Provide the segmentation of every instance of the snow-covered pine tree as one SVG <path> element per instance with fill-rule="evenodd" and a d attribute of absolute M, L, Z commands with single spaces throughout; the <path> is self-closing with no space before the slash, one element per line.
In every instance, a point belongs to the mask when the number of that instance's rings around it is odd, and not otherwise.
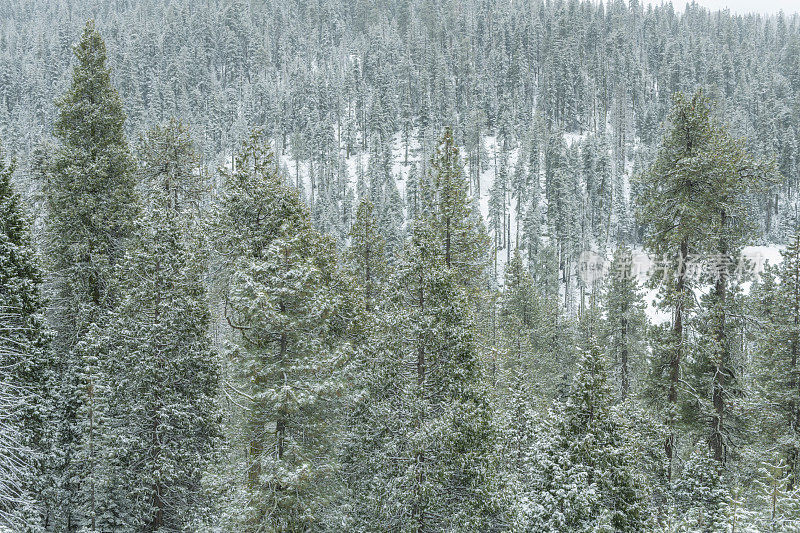
<path fill-rule="evenodd" d="M 536 416 L 534 406 L 540 392 L 533 384 L 544 379 L 536 377 L 545 375 L 548 368 L 546 358 L 540 357 L 534 338 L 540 331 L 543 318 L 543 303 L 517 249 L 505 270 L 504 288 L 501 299 L 498 319 L 501 333 L 501 346 L 504 350 L 505 358 L 502 365 L 503 385 L 500 389 L 500 411 L 497 415 L 501 427 L 499 445 L 506 470 L 518 491 L 522 491 L 528 482 L 528 460 L 533 442 Z"/>
<path fill-rule="evenodd" d="M 405 199 L 407 218 L 410 221 L 415 219 L 421 206 L 420 183 L 419 171 L 418 168 L 419 166 L 416 162 L 411 164 L 406 182 Z"/>
<path fill-rule="evenodd" d="M 645 355 L 643 343 L 645 338 L 646 318 L 642 296 L 633 269 L 631 249 L 625 246 L 621 246 L 615 251 L 610 270 L 608 282 L 604 297 L 605 301 L 604 309 L 606 318 L 603 328 L 604 338 L 613 367 L 613 377 L 619 388 L 619 398 L 624 401 L 631 392 L 631 384 L 635 368 L 641 368 Z"/>
<path fill-rule="evenodd" d="M 625 449 L 625 436 L 610 410 L 613 399 L 600 349 L 595 344 L 591 349 L 583 353 L 567 400 L 553 409 L 532 455 L 532 480 L 527 508 L 527 529 L 532 531 L 559 532 L 565 531 L 584 532 L 608 531 L 631 532 L 648 530 L 650 519 L 640 483 L 635 477 Z"/>
<path fill-rule="evenodd" d="M 332 374 L 341 358 L 341 335 L 344 329 L 340 309 L 343 290 L 332 242 L 312 229 L 308 209 L 294 188 L 285 183 L 278 173 L 270 147 L 261 133 L 254 131 L 235 158 L 235 170 L 220 169 L 226 184 L 217 219 L 217 240 L 227 274 L 226 317 L 235 334 L 230 355 L 242 368 L 239 396 L 244 403 L 242 438 L 245 451 L 241 497 L 231 505 L 241 505 L 241 510 L 230 508 L 239 531 L 304 530 L 317 523 L 326 498 L 335 495 L 329 484 L 333 468 L 330 406 L 324 399 L 333 385 Z"/>
<path fill-rule="evenodd" d="M 790 470 L 785 460 L 781 455 L 775 454 L 760 463 L 758 467 L 757 476 L 754 483 L 756 489 L 755 494 L 760 504 L 755 519 L 750 519 L 759 531 L 795 533 L 800 531 L 800 490 L 789 481 Z"/>
<path fill-rule="evenodd" d="M 729 518 L 731 512 L 729 488 L 726 484 L 724 478 L 723 464 L 714 458 L 712 449 L 701 444 L 691 451 L 684 465 L 682 474 L 675 484 L 675 494 L 679 510 L 677 526 L 678 530 L 684 530 L 711 533 L 728 530 Z"/>
<path fill-rule="evenodd" d="M 171 118 L 162 124 L 156 125 L 137 142 L 136 151 L 138 166 L 136 170 L 137 185 L 143 205 L 152 211 L 161 210 L 173 214 L 180 223 L 195 224 L 197 220 L 206 189 L 206 185 L 203 181 L 200 165 L 201 155 L 185 124 L 175 118 Z"/>
<path fill-rule="evenodd" d="M 401 334 L 395 359 L 400 358 L 405 369 L 399 402 L 403 406 L 404 422 L 389 449 L 400 448 L 405 466 L 394 465 L 386 470 L 399 472 L 399 478 L 383 480 L 395 488 L 386 504 L 403 528 L 418 531 L 458 530 L 463 531 L 492 531 L 502 522 L 502 490 L 491 455 L 495 445 L 490 409 L 485 392 L 480 389 L 481 364 L 478 356 L 474 318 L 462 272 L 446 265 L 446 246 L 442 239 L 446 233 L 426 219 L 416 221 L 395 282 Z M 457 257 L 460 250 L 451 247 L 452 257 Z"/>
<path fill-rule="evenodd" d="M 480 388 L 481 362 L 479 358 L 474 312 L 468 297 L 479 284 L 479 268 L 485 253 L 485 235 L 476 224 L 468 205 L 467 182 L 462 176 L 451 131 L 447 130 L 433 160 L 431 175 L 423 185 L 426 192 L 396 273 L 390 281 L 391 300 L 386 300 L 361 357 L 365 362 L 364 392 L 355 406 L 363 423 L 347 441 L 354 454 L 347 465 L 356 506 L 353 529 L 369 531 L 403 530 L 414 531 L 493 531 L 503 526 L 504 494 L 493 455 L 496 445 L 488 397 Z"/>
<path fill-rule="evenodd" d="M 421 207 L 419 216 L 430 219 L 431 228 L 436 234 L 446 268 L 453 268 L 466 285 L 477 285 L 482 279 L 486 266 L 487 257 L 486 248 L 488 240 L 481 222 L 473 214 L 472 200 L 468 195 L 468 186 L 458 148 L 455 142 L 452 129 L 448 127 L 441 138 L 431 159 L 428 177 L 420 184 L 421 194 Z"/>
<path fill-rule="evenodd" d="M 603 185 L 600 178 L 597 174 L 596 169 L 599 149 L 596 137 L 591 137 L 580 144 L 580 167 L 581 176 L 586 188 L 587 203 L 586 208 L 585 218 L 595 243 L 599 240 L 600 226 L 603 199 L 602 190 Z"/>
<path fill-rule="evenodd" d="M 49 337 L 43 319 L 43 303 L 40 293 L 42 279 L 35 260 L 33 245 L 19 195 L 14 191 L 11 179 L 15 166 L 0 149 L 0 527 L 25 533 L 42 531 L 51 517 L 43 504 L 52 489 L 54 400 L 55 370 L 49 344 Z"/>
<path fill-rule="evenodd" d="M 120 301 L 97 341 L 101 372 L 106 376 L 106 422 L 102 437 L 106 475 L 102 507 L 97 519 L 100 531 L 176 531 L 188 529 L 209 505 L 201 486 L 201 479 L 208 468 L 214 445 L 220 431 L 216 399 L 219 382 L 219 363 L 209 334 L 210 314 L 205 291 L 202 251 L 192 231 L 201 189 L 197 178 L 199 157 L 185 127 L 173 120 L 152 130 L 141 145 L 139 169 L 144 205 L 129 250 L 120 266 Z M 116 489 L 125 485 L 125 493 Z"/>
<path fill-rule="evenodd" d="M 698 91 L 684 107 L 696 129 L 707 132 L 701 142 L 692 146 L 691 159 L 680 163 L 690 168 L 688 178 L 698 188 L 694 202 L 698 202 L 700 218 L 696 221 L 703 232 L 702 248 L 707 254 L 705 268 L 701 279 L 712 288 L 701 300 L 702 308 L 697 329 L 701 337 L 697 346 L 695 370 L 696 390 L 708 391 L 708 396 L 697 404 L 700 424 L 705 424 L 704 432 L 715 460 L 725 462 L 731 447 L 734 429 L 738 423 L 731 407 L 736 398 L 742 394 L 741 376 L 739 371 L 740 361 L 736 353 L 736 339 L 741 313 L 740 284 L 744 281 L 746 272 L 736 270 L 745 243 L 754 232 L 747 197 L 757 191 L 772 173 L 771 166 L 752 157 L 745 147 L 744 140 L 735 139 L 728 133 L 728 129 L 711 116 L 711 103 L 702 93 Z"/>
<path fill-rule="evenodd" d="M 564 397 L 568 391 L 578 353 L 577 322 L 575 318 L 562 313 L 557 247 L 549 237 L 540 244 L 538 252 L 531 263 L 531 275 L 541 295 L 543 305 L 541 321 L 536 329 L 535 340 L 538 351 L 541 355 L 540 367 L 550 369 L 546 378 L 537 382 L 537 389 L 541 398 L 551 400 L 558 396 Z"/>
<path fill-rule="evenodd" d="M 755 329 L 757 368 L 762 369 L 757 376 L 757 391 L 762 407 L 759 425 L 769 429 L 765 432 L 772 443 L 778 435 L 782 458 L 786 465 L 786 484 L 791 489 L 800 489 L 800 378 L 800 278 L 800 230 L 794 234 L 782 255 L 782 262 L 776 267 L 772 267 L 761 274 L 759 282 L 754 285 L 751 298 L 752 304 L 751 315 L 763 326 Z"/>
<path fill-rule="evenodd" d="M 505 239 L 506 217 L 507 203 L 506 203 L 508 183 L 507 168 L 507 154 L 503 151 L 498 169 L 496 169 L 495 179 L 489 191 L 488 214 L 488 225 L 493 237 L 492 255 L 493 267 L 493 275 L 497 282 L 498 270 L 498 258 L 500 251 L 504 249 L 506 245 Z"/>
<path fill-rule="evenodd" d="M 354 223 L 350 231 L 350 245 L 347 251 L 346 258 L 349 265 L 355 276 L 359 286 L 363 288 L 363 296 L 368 309 L 374 307 L 376 301 L 382 293 L 387 276 L 387 270 L 385 252 L 385 241 L 379 231 L 373 204 L 369 199 L 363 198 L 357 208 Z"/>
<path fill-rule="evenodd" d="M 666 403 L 661 397 L 652 399 L 664 406 L 664 415 L 669 432 L 664 448 L 668 463 L 667 479 L 673 475 L 672 463 L 677 449 L 677 429 L 681 384 L 680 377 L 684 369 L 689 345 L 687 326 L 694 305 L 693 290 L 697 283 L 687 270 L 690 254 L 700 253 L 703 236 L 703 224 L 707 215 L 702 198 L 705 167 L 694 164 L 699 152 L 712 141 L 713 134 L 708 117 L 710 110 L 706 107 L 700 107 L 697 98 L 687 98 L 679 93 L 674 96 L 674 104 L 669 116 L 670 123 L 654 163 L 638 180 L 639 191 L 637 217 L 646 230 L 645 247 L 659 268 L 654 268 L 648 285 L 659 290 L 658 306 L 669 311 L 672 317 L 669 329 L 659 329 L 665 335 L 654 355 L 650 388 L 657 394 L 664 392 Z"/>
<path fill-rule="evenodd" d="M 535 185 L 530 182 L 533 172 L 527 168 L 534 156 L 528 156 L 528 165 L 526 165 L 523 157 L 525 147 L 521 146 L 510 184 L 511 205 L 514 207 L 509 210 L 509 218 L 513 209 L 515 224 L 515 231 L 513 237 L 514 243 L 514 247 L 518 248 L 524 245 L 522 234 L 522 223 L 526 204 L 528 203 L 530 194 L 538 194 L 538 182 Z"/>
<path fill-rule="evenodd" d="M 554 240 L 558 261 L 558 269 L 563 285 L 564 308 L 571 312 L 574 311 L 570 299 L 573 295 L 572 278 L 575 266 L 574 261 L 579 253 L 578 244 L 580 240 L 580 226 L 578 220 L 581 202 L 581 188 L 578 181 L 577 154 L 577 147 L 567 147 L 562 135 L 553 133 L 550 137 L 545 155 L 545 174 L 546 184 L 545 189 L 547 201 L 546 213 L 548 230 Z"/>
<path fill-rule="evenodd" d="M 347 272 L 353 277 L 357 300 L 363 301 L 363 311 L 353 318 L 359 332 L 351 337 L 355 351 L 344 373 L 350 381 L 350 386 L 345 392 L 341 438 L 338 449 L 341 473 L 346 492 L 337 499 L 332 510 L 339 515 L 330 518 L 339 526 L 355 530 L 378 529 L 383 522 L 378 519 L 372 483 L 382 463 L 381 458 L 385 450 L 381 436 L 386 430 L 374 431 L 381 424 L 399 423 L 397 414 L 386 400 L 393 393 L 392 389 L 397 382 L 398 365 L 389 363 L 385 357 L 397 352 L 387 347 L 397 340 L 395 319 L 387 290 L 389 273 L 385 255 L 385 242 L 378 230 L 373 204 L 365 198 L 359 203 L 355 220 L 350 233 L 350 245 L 344 255 Z"/>
<path fill-rule="evenodd" d="M 124 134 L 125 117 L 120 97 L 111 84 L 105 45 L 93 22 L 89 20 L 74 51 L 77 60 L 69 90 L 57 101 L 58 115 L 55 125 L 55 133 L 60 145 L 54 156 L 45 189 L 48 217 L 48 252 L 53 290 L 53 322 L 56 335 L 54 341 L 61 376 L 59 385 L 61 474 L 56 494 L 53 528 L 73 531 L 84 526 L 94 527 L 96 510 L 97 431 L 95 401 L 96 365 L 93 357 L 80 351 L 81 342 L 87 333 L 115 303 L 117 296 L 117 281 L 114 269 L 123 255 L 136 213 L 132 157 Z"/>
<path fill-rule="evenodd" d="M 386 250 L 387 252 L 387 259 L 391 264 L 399 254 L 405 238 L 403 208 L 403 202 L 393 176 L 383 189 L 382 198 L 379 204 L 381 208 L 377 215 L 378 227 L 384 236 Z"/>

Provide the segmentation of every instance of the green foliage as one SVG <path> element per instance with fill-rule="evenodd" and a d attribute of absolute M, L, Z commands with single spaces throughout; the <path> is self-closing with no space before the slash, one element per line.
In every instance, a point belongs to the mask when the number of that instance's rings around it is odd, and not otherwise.
<path fill-rule="evenodd" d="M 452 128 L 446 128 L 431 159 L 429 174 L 422 184 L 422 217 L 429 219 L 430 229 L 434 232 L 441 256 L 446 267 L 454 269 L 461 277 L 461 283 L 474 283 L 479 280 L 485 269 L 487 238 L 483 230 L 482 223 L 473 216 L 472 202 L 468 195 L 468 183 L 464 173 L 458 147 L 455 143 Z"/>
<path fill-rule="evenodd" d="M 236 333 L 230 354 L 241 370 L 240 383 L 246 403 L 242 447 L 246 447 L 244 491 L 246 503 L 238 527 L 248 531 L 305 529 L 318 522 L 324 499 L 332 495 L 326 482 L 333 472 L 328 410 L 325 398 L 335 387 L 332 372 L 346 347 L 339 340 L 344 328 L 341 318 L 343 288 L 339 285 L 335 255 L 330 242 L 311 228 L 308 210 L 294 189 L 285 184 L 275 168 L 271 152 L 258 132 L 253 133 L 235 159 L 235 170 L 221 170 L 227 186 L 220 205 L 217 239 L 227 273 L 226 319 Z"/>
<path fill-rule="evenodd" d="M 373 204 L 367 199 L 362 199 L 359 203 L 356 211 L 355 220 L 350 232 L 351 241 L 346 257 L 354 274 L 364 291 L 364 297 L 370 306 L 373 305 L 375 299 L 380 296 L 387 280 L 387 265 L 385 253 L 385 241 L 378 230 L 378 225 L 375 217 Z"/>
<path fill-rule="evenodd" d="M 756 522 L 761 531 L 778 532 L 778 531 L 793 532 L 800 531 L 800 503 L 798 503 L 798 490 L 790 480 L 791 471 L 785 460 L 779 457 L 761 462 L 758 471 L 759 475 L 755 481 L 755 487 L 761 510 Z"/>
<path fill-rule="evenodd" d="M 709 207 L 702 201 L 714 193 L 710 189 L 709 174 L 716 162 L 713 157 L 713 132 L 708 101 L 698 93 L 690 99 L 679 93 L 674 96 L 674 104 L 669 116 L 670 126 L 664 137 L 655 162 L 640 178 L 637 217 L 647 230 L 645 241 L 648 252 L 658 260 L 666 261 L 670 274 L 656 270 L 649 284 L 661 288 L 660 304 L 666 308 L 679 306 L 689 311 L 694 301 L 688 296 L 693 280 L 684 275 L 689 255 L 702 252 L 702 240 Z"/>
<path fill-rule="evenodd" d="M 604 338 L 608 347 L 607 352 L 612 362 L 614 381 L 618 383 L 620 399 L 624 401 L 631 392 L 632 384 L 641 371 L 644 361 L 644 342 L 647 321 L 639 285 L 633 272 L 632 257 L 630 248 L 620 246 L 615 252 L 611 265 L 608 285 L 604 296 L 606 320 L 604 326 Z"/>
<path fill-rule="evenodd" d="M 86 336 L 105 319 L 105 313 L 113 309 L 118 298 L 118 281 L 115 269 L 122 258 L 137 212 L 132 158 L 124 134 L 124 115 L 120 98 L 111 83 L 104 42 L 90 20 L 74 50 L 77 61 L 69 90 L 56 102 L 59 112 L 54 131 L 60 144 L 52 159 L 44 192 L 48 213 L 48 257 L 54 292 L 52 317 L 56 334 L 54 345 L 59 361 L 60 453 L 59 477 L 51 508 L 57 527 L 95 526 L 97 515 L 97 483 L 100 478 L 97 439 L 98 398 L 95 394 L 98 367 L 95 353 L 82 351 L 93 344 Z"/>
<path fill-rule="evenodd" d="M 49 347 L 49 335 L 43 320 L 42 279 L 35 259 L 33 244 L 19 195 L 15 192 L 11 181 L 16 165 L 5 160 L 5 155 L 0 148 L 0 413 L 0 520 L 0 525 L 18 531 L 39 531 L 45 522 L 45 510 L 41 504 L 49 496 L 53 479 L 50 474 L 54 457 L 52 424 L 55 413 L 55 403 L 52 395 L 55 382 L 55 367 Z"/>
<path fill-rule="evenodd" d="M 683 475 L 676 481 L 675 488 L 676 499 L 681 510 L 679 517 L 679 525 L 692 531 L 707 533 L 722 531 L 727 531 L 731 512 L 731 500 L 728 487 L 723 478 L 723 465 L 713 457 L 713 451 L 701 446 L 692 451 L 684 465 Z"/>
<path fill-rule="evenodd" d="M 209 332 L 211 318 L 203 280 L 203 261 L 189 233 L 191 226 L 184 205 L 197 204 L 197 194 L 191 192 L 197 155 L 183 128 L 174 122 L 153 130 L 144 142 L 149 148 L 139 166 L 148 201 L 136 226 L 136 232 L 121 267 L 120 301 L 109 318 L 107 327 L 96 336 L 104 406 L 101 437 L 103 477 L 97 521 L 101 530 L 130 531 L 186 530 L 210 504 L 201 486 L 202 477 L 208 469 L 220 431 L 217 400 L 220 368 Z M 113 488 L 121 484 L 129 488 L 124 496 Z"/>
<path fill-rule="evenodd" d="M 533 473 L 526 506 L 527 531 L 640 531 L 648 529 L 650 519 L 640 486 L 628 461 L 624 435 L 611 414 L 612 393 L 607 384 L 606 370 L 598 346 L 582 354 L 567 401 L 552 411 L 542 430 L 551 437 L 539 439 L 532 457 Z"/>
<path fill-rule="evenodd" d="M 465 531 L 493 531 L 503 524 L 504 492 L 492 454 L 496 443 L 487 395 L 480 389 L 482 371 L 473 313 L 468 298 L 476 284 L 478 248 L 482 235 L 470 218 L 466 195 L 467 183 L 462 177 L 450 130 L 446 131 L 434 159 L 426 205 L 414 222 L 397 272 L 391 279 L 388 293 L 395 295 L 390 303 L 382 305 L 375 330 L 360 353 L 367 373 L 364 393 L 354 402 L 362 427 L 349 443 L 356 456 L 346 463 L 355 511 L 353 528 L 364 530 Z"/>
<path fill-rule="evenodd" d="M 800 448 L 800 391 L 798 385 L 800 343 L 800 231 L 793 236 L 783 253 L 782 262 L 776 267 L 768 268 L 753 287 L 749 312 L 758 326 L 753 328 L 754 338 L 755 366 L 760 369 L 770 369 L 758 373 L 755 385 L 756 403 L 760 408 L 759 425 L 767 429 L 766 434 L 770 445 L 776 445 L 785 464 L 787 486 L 793 489 L 798 488 Z"/>
<path fill-rule="evenodd" d="M 640 179 L 638 219 L 647 229 L 646 245 L 649 252 L 661 264 L 649 281 L 651 287 L 659 289 L 659 306 L 672 314 L 671 329 L 663 330 L 655 351 L 653 379 L 664 380 L 667 391 L 666 419 L 671 431 L 665 447 L 669 461 L 674 457 L 676 443 L 675 424 L 682 407 L 683 421 L 705 435 L 717 461 L 726 461 L 737 422 L 730 405 L 741 393 L 738 377 L 738 363 L 733 348 L 733 333 L 737 327 L 734 318 L 738 304 L 737 287 L 740 280 L 733 268 L 749 232 L 746 194 L 766 181 L 772 170 L 770 165 L 754 160 L 745 148 L 744 142 L 730 137 L 727 128 L 713 117 L 710 101 L 699 90 L 689 99 L 681 93 L 675 94 L 670 123 L 655 161 Z M 713 285 L 697 310 L 695 291 L 705 284 Z M 700 257 L 704 271 L 700 277 L 689 272 L 689 262 Z M 697 332 L 696 336 L 689 334 L 689 327 Z M 680 378 L 688 370 L 689 379 Z M 691 358 L 691 368 L 685 363 Z"/>
<path fill-rule="evenodd" d="M 168 121 L 156 126 L 139 140 L 136 151 L 138 163 L 136 175 L 141 198 L 146 207 L 155 211 L 160 210 L 192 220 L 197 217 L 206 188 L 202 180 L 201 157 L 198 147 L 192 139 L 186 125 L 173 118 Z"/>
<path fill-rule="evenodd" d="M 77 61 L 69 90 L 57 101 L 59 113 L 54 132 L 61 144 L 55 155 L 45 192 L 48 206 L 54 268 L 62 276 L 64 297 L 75 300 L 67 310 L 80 324 L 96 320 L 97 316 L 90 309 L 110 306 L 113 300 L 112 267 L 123 254 L 125 237 L 129 236 L 135 213 L 133 162 L 124 134 L 124 115 L 120 98 L 111 83 L 104 43 L 91 20 L 87 25 L 75 50 Z"/>

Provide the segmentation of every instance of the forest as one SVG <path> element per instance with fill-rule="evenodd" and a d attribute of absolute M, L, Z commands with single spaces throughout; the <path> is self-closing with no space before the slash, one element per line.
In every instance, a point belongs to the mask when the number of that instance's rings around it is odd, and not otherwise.
<path fill-rule="evenodd" d="M 545 532 L 800 532 L 800 14 L 750 15 L 618 0 L 5 0 L 0 3 L 0 533 Z"/>

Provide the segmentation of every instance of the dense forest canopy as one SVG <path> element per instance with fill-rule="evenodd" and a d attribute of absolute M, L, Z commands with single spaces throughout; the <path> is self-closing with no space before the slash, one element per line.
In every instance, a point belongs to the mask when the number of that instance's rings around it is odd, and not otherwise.
<path fill-rule="evenodd" d="M 800 15 L 747 15 L 625 2 L 519 1 L 4 0 L 0 13 L 0 532 L 586 531 L 800 531 Z"/>
<path fill-rule="evenodd" d="M 786 176 L 797 174 L 792 150 L 797 141 L 795 96 L 800 86 L 800 23 L 796 15 L 761 16 L 711 12 L 690 3 L 682 14 L 669 5 L 656 7 L 618 1 L 595 5 L 588 2 L 252 2 L 225 0 L 201 2 L 141 2 L 8 0 L 0 8 L 0 93 L 3 133 L 10 151 L 31 150 L 49 130 L 55 115 L 54 99 L 68 87 L 71 47 L 86 19 L 94 17 L 106 40 L 115 83 L 125 103 L 128 134 L 137 134 L 174 115 L 188 123 L 203 152 L 210 157 L 231 153 L 251 126 L 262 126 L 281 141 L 280 147 L 303 161 L 317 158 L 327 172 L 336 174 L 339 149 L 366 150 L 401 133 L 406 143 L 411 130 L 419 136 L 451 124 L 471 153 L 483 133 L 499 135 L 505 143 L 525 143 L 538 116 L 545 131 L 605 135 L 617 154 L 625 150 L 628 158 L 655 145 L 673 93 L 704 87 L 739 134 L 748 138 L 753 150 L 776 155 Z M 430 149 L 435 135 L 429 134 L 424 148 Z"/>

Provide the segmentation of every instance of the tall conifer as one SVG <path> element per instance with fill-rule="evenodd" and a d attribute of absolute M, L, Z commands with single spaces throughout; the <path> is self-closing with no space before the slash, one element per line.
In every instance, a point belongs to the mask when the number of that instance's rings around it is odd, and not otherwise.
<path fill-rule="evenodd" d="M 54 511 L 59 527 L 72 531 L 84 526 L 95 527 L 97 512 L 97 471 L 98 393 L 100 389 L 96 359 L 86 343 L 87 332 L 102 321 L 104 313 L 115 306 L 117 291 L 116 267 L 123 255 L 136 212 L 132 158 L 124 133 L 125 118 L 120 97 L 112 85 L 105 45 L 93 22 L 89 20 L 74 51 L 77 61 L 68 91 L 57 101 L 58 114 L 54 132 L 61 145 L 54 156 L 45 191 L 48 214 L 48 254 L 52 273 L 55 343 L 60 369 L 60 405 L 62 409 L 60 425 L 61 475 L 58 494 L 58 508 Z"/>

